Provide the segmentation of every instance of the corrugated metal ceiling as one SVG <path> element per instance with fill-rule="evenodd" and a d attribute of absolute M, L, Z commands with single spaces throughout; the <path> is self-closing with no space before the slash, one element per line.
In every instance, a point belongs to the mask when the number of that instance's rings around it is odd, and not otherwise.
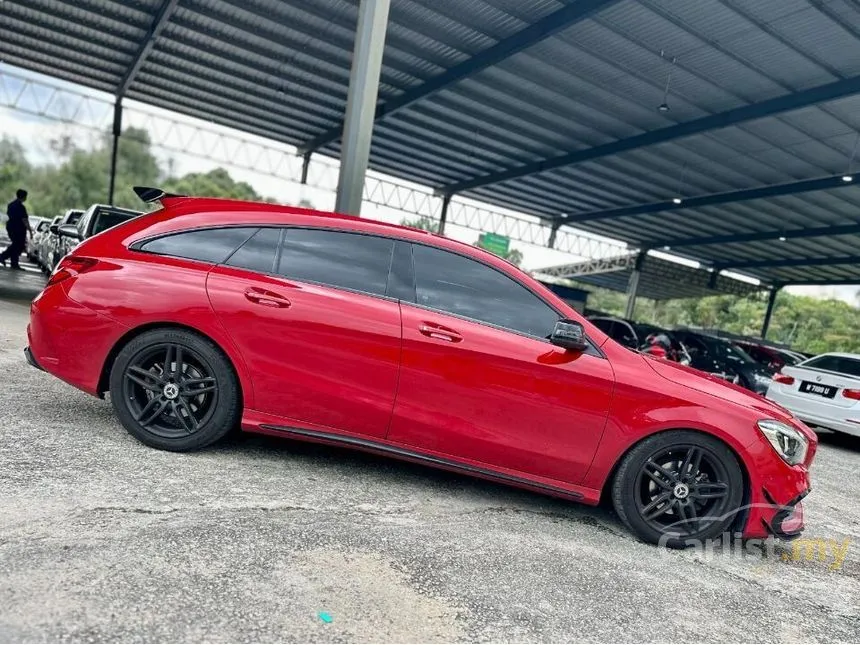
<path fill-rule="evenodd" d="M 439 187 L 860 75 L 860 6 L 850 0 L 620 0 L 542 41 L 377 121 L 370 166 L 400 177 Z M 127 93 L 130 97 L 299 146 L 339 124 L 345 107 L 358 0 L 180 0 Z M 724 192 L 843 173 L 860 127 L 860 96 L 854 96 L 467 191 L 467 195 L 548 218 L 690 196 Z M 164 0 L 6 0 L 0 4 L 0 55 L 5 61 L 102 90 L 116 91 L 140 50 Z M 387 101 L 470 59 L 576 0 L 392 0 L 379 99 Z M 860 184 L 839 189 L 716 206 L 584 222 L 577 227 L 640 246 L 655 247 L 665 240 L 810 228 L 860 222 Z M 860 235 L 686 246 L 683 254 L 714 264 L 849 256 L 860 244 Z M 753 268 L 747 272 L 766 281 L 860 281 L 860 269 L 854 265 Z M 658 112 L 670 70 L 669 112 Z M 338 154 L 337 141 L 321 151 Z"/>

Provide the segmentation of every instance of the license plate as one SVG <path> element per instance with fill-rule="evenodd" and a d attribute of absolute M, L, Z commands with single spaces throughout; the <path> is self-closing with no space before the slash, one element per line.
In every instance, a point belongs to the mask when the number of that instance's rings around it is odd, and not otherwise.
<path fill-rule="evenodd" d="M 834 398 L 837 391 L 837 388 L 830 386 L 820 384 L 806 381 L 803 381 L 800 386 L 799 390 L 802 392 L 822 396 L 828 398 Z"/>

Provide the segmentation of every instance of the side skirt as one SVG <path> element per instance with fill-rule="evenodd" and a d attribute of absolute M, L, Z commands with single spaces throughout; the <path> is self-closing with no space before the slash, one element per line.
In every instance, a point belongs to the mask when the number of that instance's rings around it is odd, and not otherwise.
<path fill-rule="evenodd" d="M 429 464 L 442 469 L 463 473 L 486 479 L 531 489 L 551 495 L 590 503 L 582 493 L 503 473 L 426 454 L 403 448 L 356 437 L 264 423 L 259 426 L 260 430 L 269 433 L 288 436 L 306 440 L 344 445 L 358 449 L 415 462 Z"/>

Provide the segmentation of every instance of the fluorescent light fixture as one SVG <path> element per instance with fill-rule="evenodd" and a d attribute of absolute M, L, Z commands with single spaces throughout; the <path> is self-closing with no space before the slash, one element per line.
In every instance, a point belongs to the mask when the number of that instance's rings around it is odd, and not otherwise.
<path fill-rule="evenodd" d="M 853 176 L 851 175 L 844 175 L 843 174 L 842 179 L 845 183 L 853 181 Z"/>
<path fill-rule="evenodd" d="M 682 203 L 682 199 L 680 197 L 676 197 L 672 199 L 672 202 L 677 205 L 679 205 Z"/>

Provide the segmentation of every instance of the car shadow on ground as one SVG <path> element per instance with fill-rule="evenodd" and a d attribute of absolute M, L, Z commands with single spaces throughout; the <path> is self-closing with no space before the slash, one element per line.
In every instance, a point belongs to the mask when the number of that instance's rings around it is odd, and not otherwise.
<path fill-rule="evenodd" d="M 278 437 L 238 432 L 207 450 L 257 456 L 262 455 L 292 460 L 299 459 L 312 466 L 318 465 L 360 472 L 365 471 L 377 477 L 384 477 L 394 486 L 424 484 L 431 490 L 469 495 L 476 502 L 498 499 L 486 509 L 515 514 L 526 513 L 543 516 L 555 521 L 570 521 L 622 537 L 633 539 L 607 502 L 593 507 L 523 489 L 419 464 L 350 449 Z"/>

